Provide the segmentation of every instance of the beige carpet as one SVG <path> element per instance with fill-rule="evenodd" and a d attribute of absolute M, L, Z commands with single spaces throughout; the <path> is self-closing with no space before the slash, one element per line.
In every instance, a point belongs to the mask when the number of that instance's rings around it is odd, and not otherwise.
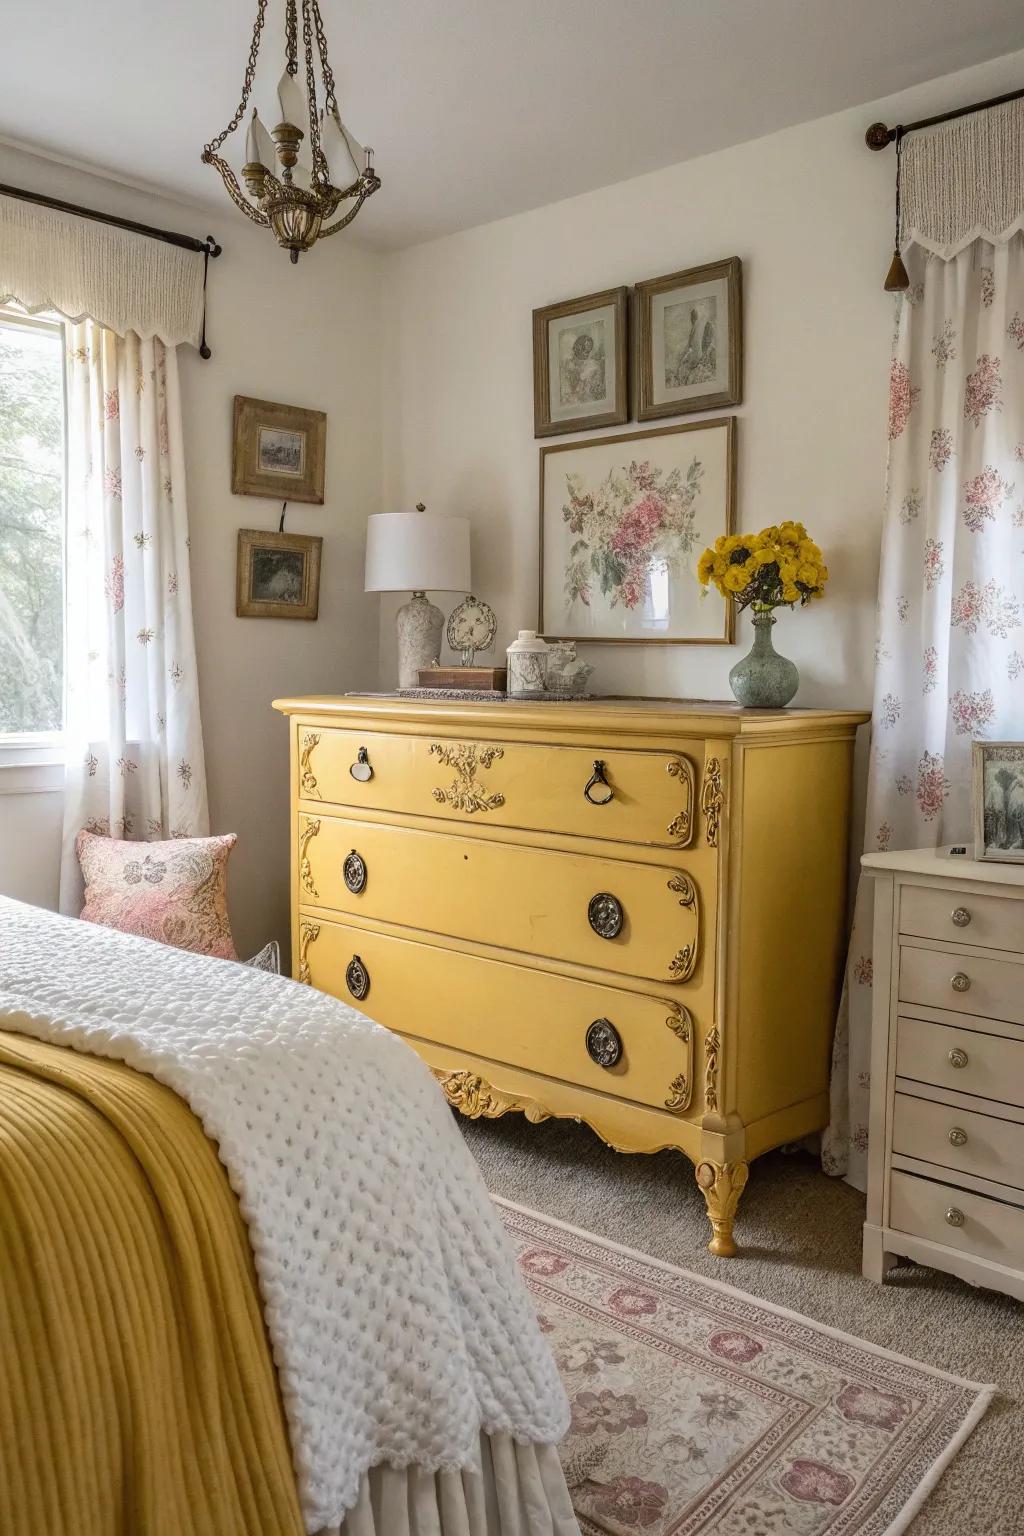
<path fill-rule="evenodd" d="M 736 1260 L 717 1261 L 706 1252 L 707 1224 L 690 1165 L 678 1154 L 626 1158 L 609 1150 L 591 1133 L 566 1121 L 530 1125 L 517 1115 L 496 1122 L 460 1122 L 491 1191 L 697 1273 L 721 1278 L 753 1294 L 959 1376 L 996 1383 L 1002 1389 L 911 1527 L 909 1536 L 1024 1536 L 1024 1307 L 1005 1297 L 975 1290 L 949 1277 L 908 1266 L 883 1288 L 871 1285 L 860 1276 L 860 1238 L 864 1199 L 846 1185 L 825 1178 L 810 1157 L 775 1154 L 756 1163 L 741 1205 L 736 1236 L 744 1247 Z"/>

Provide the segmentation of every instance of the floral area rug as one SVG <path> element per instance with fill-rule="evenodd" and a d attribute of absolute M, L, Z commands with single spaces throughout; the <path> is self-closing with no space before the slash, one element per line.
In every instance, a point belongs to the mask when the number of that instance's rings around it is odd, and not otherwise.
<path fill-rule="evenodd" d="M 712 1281 L 614 1245 L 530 1211 L 497 1201 L 571 1400 L 572 1424 L 560 1452 L 583 1536 L 896 1536 L 906 1528 L 945 1467 L 983 1413 L 995 1389 L 944 1374 Z"/>

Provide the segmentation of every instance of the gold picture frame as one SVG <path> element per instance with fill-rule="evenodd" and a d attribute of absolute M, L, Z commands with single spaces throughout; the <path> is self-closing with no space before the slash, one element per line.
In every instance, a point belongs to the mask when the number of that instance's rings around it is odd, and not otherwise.
<path fill-rule="evenodd" d="M 233 426 L 232 493 L 282 500 L 323 504 L 325 481 L 326 413 L 242 396 L 235 396 Z"/>
<path fill-rule="evenodd" d="M 540 495 L 538 631 L 548 639 L 617 644 L 733 644 L 736 606 L 730 601 L 719 603 L 696 582 L 696 563 L 703 548 L 734 529 L 736 494 L 737 417 L 728 416 L 540 447 Z M 650 543 L 650 562 L 659 568 L 659 593 L 643 592 L 638 603 L 629 588 L 634 574 L 616 552 L 615 529 L 637 517 L 627 492 L 635 480 L 635 501 L 666 506 L 669 536 Z M 684 541 L 673 522 L 686 531 L 685 560 L 673 561 L 671 540 Z M 577 562 L 589 591 L 580 595 L 570 567 Z M 680 607 L 691 615 L 688 622 L 675 621 L 675 611 Z M 588 527 L 588 513 L 597 512 L 594 537 Z M 575 493 L 579 517 L 567 516 Z M 647 602 L 648 596 L 665 598 L 662 604 Z"/>
<path fill-rule="evenodd" d="M 622 286 L 533 310 L 534 402 L 535 438 L 621 424 L 629 421 L 629 315 L 628 288 Z"/>
<path fill-rule="evenodd" d="M 735 257 L 636 283 L 633 324 L 637 420 L 644 421 L 737 405 L 742 401 L 742 261 Z"/>
<path fill-rule="evenodd" d="M 972 815 L 974 838 L 974 856 L 976 860 L 1024 864 L 1024 741 L 972 740 Z"/>
<path fill-rule="evenodd" d="M 238 535 L 236 586 L 236 615 L 240 617 L 317 620 L 318 614 L 322 537 L 316 536 L 241 528 Z"/>

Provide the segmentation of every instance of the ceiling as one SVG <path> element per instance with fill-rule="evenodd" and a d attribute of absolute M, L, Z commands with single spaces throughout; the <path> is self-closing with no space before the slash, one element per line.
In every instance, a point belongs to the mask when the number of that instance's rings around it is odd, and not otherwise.
<path fill-rule="evenodd" d="M 570 196 L 875 98 L 1024 46 L 1024 15 L 1017 0 L 793 0 L 321 0 L 343 115 L 357 138 L 374 146 L 383 186 L 351 231 L 379 246 L 400 246 Z M 214 170 L 199 163 L 202 144 L 226 124 L 238 100 L 257 0 L 48 0 L 20 8 L 0 57 L 0 136 L 219 208 L 231 218 Z M 283 0 L 271 0 L 256 95 L 266 117 L 283 61 Z M 231 155 L 237 170 L 245 156 L 242 142 Z"/>

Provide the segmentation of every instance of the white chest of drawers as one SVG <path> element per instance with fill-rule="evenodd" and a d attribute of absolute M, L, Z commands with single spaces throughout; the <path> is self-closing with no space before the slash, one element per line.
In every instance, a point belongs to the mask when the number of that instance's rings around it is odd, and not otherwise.
<path fill-rule="evenodd" d="M 1024 1300 L 1024 865 L 985 863 L 920 850 L 867 856 L 862 863 L 875 880 L 872 1059 L 867 1219 L 864 1226 L 863 1271 L 869 1279 L 882 1282 L 894 1258 L 901 1255 Z"/>

